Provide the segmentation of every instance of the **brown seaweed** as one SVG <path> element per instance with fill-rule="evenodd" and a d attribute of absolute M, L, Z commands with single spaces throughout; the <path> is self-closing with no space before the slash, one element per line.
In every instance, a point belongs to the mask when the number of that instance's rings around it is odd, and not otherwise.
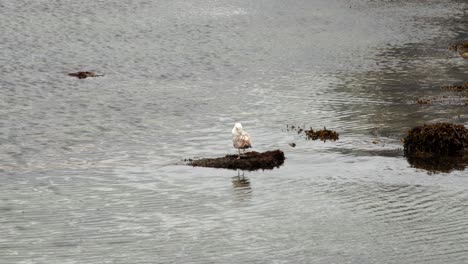
<path fill-rule="evenodd" d="M 326 140 L 328 140 L 335 141 L 339 139 L 339 134 L 335 131 L 329 130 L 325 128 L 322 130 L 315 131 L 311 128 L 310 130 L 306 130 L 304 131 L 308 139 L 314 140 L 318 140 L 319 139 L 322 141 L 326 142 Z"/>
<path fill-rule="evenodd" d="M 328 140 L 335 141 L 339 139 L 339 135 L 340 134 L 335 131 L 326 129 L 326 127 L 323 128 L 325 129 L 315 131 L 311 128 L 307 130 L 307 129 L 303 128 L 300 126 L 291 125 L 291 126 L 287 125 L 287 131 L 297 131 L 298 134 L 304 133 L 306 137 L 306 139 L 311 140 L 321 140 L 325 142 Z"/>
<path fill-rule="evenodd" d="M 425 124 L 421 126 L 418 126 L 408 131 L 407 135 L 404 139 L 404 151 L 406 156 L 419 157 L 446 156 L 463 155 L 465 149 L 468 148 L 468 130 L 462 125 L 447 123 L 436 123 L 434 124 Z"/>

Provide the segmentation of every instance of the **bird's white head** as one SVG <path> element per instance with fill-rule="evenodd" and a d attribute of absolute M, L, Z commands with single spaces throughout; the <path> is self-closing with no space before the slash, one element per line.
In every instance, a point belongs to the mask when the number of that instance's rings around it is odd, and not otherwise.
<path fill-rule="evenodd" d="M 242 123 L 236 123 L 233 128 L 232 131 L 233 134 L 241 134 L 242 130 L 243 132 L 243 128 L 241 124 Z"/>

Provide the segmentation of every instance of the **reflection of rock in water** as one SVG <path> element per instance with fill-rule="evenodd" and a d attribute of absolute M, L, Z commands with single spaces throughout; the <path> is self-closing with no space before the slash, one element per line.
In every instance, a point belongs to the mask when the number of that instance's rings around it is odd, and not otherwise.
<path fill-rule="evenodd" d="M 248 178 L 245 178 L 244 171 L 242 172 L 242 176 L 238 170 L 238 175 L 233 177 L 232 179 L 233 187 L 235 188 L 250 189 L 250 182 Z"/>
<path fill-rule="evenodd" d="M 468 154 L 463 156 L 441 157 L 406 157 L 410 165 L 415 168 L 422 169 L 426 170 L 431 173 L 448 173 L 454 170 L 459 170 L 463 171 L 468 165 Z"/>

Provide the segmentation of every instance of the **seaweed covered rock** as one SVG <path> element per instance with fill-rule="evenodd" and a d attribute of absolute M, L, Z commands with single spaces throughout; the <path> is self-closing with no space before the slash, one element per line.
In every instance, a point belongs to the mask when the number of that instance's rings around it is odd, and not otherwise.
<path fill-rule="evenodd" d="M 240 159 L 238 155 L 226 155 L 225 157 L 217 158 L 210 158 L 194 160 L 190 161 L 189 165 L 196 167 L 201 167 L 222 168 L 235 170 L 237 169 L 251 171 L 262 169 L 273 169 L 281 166 L 284 162 L 285 158 L 284 153 L 280 150 L 275 150 L 273 151 L 268 151 L 261 153 L 253 151 L 246 153 L 240 157 Z"/>
<path fill-rule="evenodd" d="M 329 130 L 325 128 L 322 130 L 315 131 L 311 128 L 310 130 L 305 130 L 304 132 L 306 135 L 308 139 L 316 140 L 319 139 L 325 142 L 328 140 L 335 141 L 339 139 L 339 134 L 335 131 Z"/>
<path fill-rule="evenodd" d="M 424 124 L 426 125 L 416 127 L 408 131 L 407 135 L 404 139 L 404 151 L 406 156 L 419 157 L 427 158 L 437 156 L 449 156 L 464 155 L 465 150 L 468 148 L 468 130 L 462 125 L 447 123 L 437 123 L 435 124 Z"/>
<path fill-rule="evenodd" d="M 76 77 L 80 79 L 84 79 L 88 77 L 97 77 L 102 76 L 104 75 L 99 75 L 94 72 L 88 71 L 79 71 L 81 72 L 70 73 L 66 74 L 73 77 Z"/>
<path fill-rule="evenodd" d="M 307 139 L 310 140 L 321 140 L 325 142 L 328 140 L 335 141 L 339 139 L 339 135 L 340 134 L 335 131 L 331 130 L 329 130 L 324 127 L 324 129 L 315 131 L 311 128 L 308 130 L 300 126 L 291 125 L 287 125 L 287 131 L 297 131 L 298 134 L 304 133 Z"/>

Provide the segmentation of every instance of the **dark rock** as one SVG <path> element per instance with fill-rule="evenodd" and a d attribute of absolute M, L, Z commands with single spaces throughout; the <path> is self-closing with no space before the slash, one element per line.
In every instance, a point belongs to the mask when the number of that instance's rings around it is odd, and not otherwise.
<path fill-rule="evenodd" d="M 284 162 L 285 158 L 284 153 L 280 150 L 276 150 L 272 151 L 268 151 L 261 153 L 253 151 L 242 154 L 239 160 L 238 155 L 226 155 L 225 157 L 217 158 L 210 158 L 194 160 L 187 164 L 197 167 L 201 167 L 222 168 L 235 170 L 237 169 L 251 171 L 262 169 L 263 170 L 268 169 L 272 169 L 280 167 Z"/>
<path fill-rule="evenodd" d="M 83 79 L 89 77 L 94 77 L 105 76 L 103 75 L 99 75 L 93 72 L 87 71 L 79 71 L 81 72 L 69 73 L 68 74 L 69 76 L 78 77 L 76 78 Z"/>
<path fill-rule="evenodd" d="M 449 156 L 464 155 L 465 149 L 468 148 L 468 130 L 462 125 L 447 123 L 438 123 L 434 124 L 424 124 L 426 125 L 416 127 L 408 131 L 407 135 L 404 139 L 404 151 L 406 156 L 427 158 L 437 156 Z"/>

